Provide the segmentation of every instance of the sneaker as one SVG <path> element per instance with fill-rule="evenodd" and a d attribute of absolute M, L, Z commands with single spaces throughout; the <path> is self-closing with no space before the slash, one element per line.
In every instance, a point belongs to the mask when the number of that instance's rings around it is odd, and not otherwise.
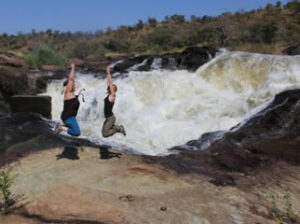
<path fill-rule="evenodd" d="M 126 132 L 124 127 L 122 126 L 124 125 L 120 125 L 118 128 L 119 130 L 118 131 L 124 135 L 125 136 L 126 136 Z"/>
<path fill-rule="evenodd" d="M 61 124 L 57 123 L 54 129 L 54 133 L 57 134 L 59 134 L 61 132 L 60 125 Z"/>

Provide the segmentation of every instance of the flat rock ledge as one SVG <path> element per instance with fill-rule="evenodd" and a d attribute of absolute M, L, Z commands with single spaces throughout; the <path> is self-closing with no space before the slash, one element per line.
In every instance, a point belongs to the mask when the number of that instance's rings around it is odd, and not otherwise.
<path fill-rule="evenodd" d="M 277 205 L 281 211 L 283 219 L 288 223 L 283 196 L 289 193 L 291 200 L 292 208 L 296 215 L 296 224 L 300 213 L 300 167 L 285 160 L 272 159 L 258 166 L 236 171 L 226 169 L 210 157 L 190 151 L 164 157 L 131 155 L 118 151 L 107 145 L 96 145 L 83 138 L 72 138 L 62 135 L 54 135 L 51 129 L 52 123 L 39 115 L 30 113 L 20 113 L 13 116 L 0 118 L 0 154 L 0 166 L 4 169 L 8 164 L 12 169 L 12 173 L 17 175 L 11 190 L 16 200 L 8 215 L 0 217 L 0 223 L 119 223 L 138 224 L 142 223 L 215 224 L 241 224 L 256 223 L 267 224 L 276 223 L 270 192 L 275 192 Z"/>

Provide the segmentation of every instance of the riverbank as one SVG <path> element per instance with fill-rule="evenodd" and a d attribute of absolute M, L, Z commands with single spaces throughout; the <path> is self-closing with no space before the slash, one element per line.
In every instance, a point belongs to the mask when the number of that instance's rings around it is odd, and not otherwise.
<path fill-rule="evenodd" d="M 243 124 L 223 134 L 221 138 L 215 138 L 215 133 L 207 134 L 198 139 L 172 149 L 175 154 L 164 156 L 133 155 L 113 149 L 110 145 L 99 145 L 82 138 L 71 138 L 65 135 L 55 135 L 52 130 L 53 124 L 36 114 L 22 113 L 0 118 L 1 144 L 0 166 L 9 165 L 17 176 L 11 189 L 16 202 L 10 209 L 10 213 L 6 216 L 1 217 L 4 223 L 16 223 L 20 222 L 37 223 L 176 223 L 184 224 L 197 223 L 215 224 L 222 223 L 277 223 L 276 219 L 281 218 L 287 223 L 299 223 L 300 200 L 299 151 L 300 147 L 298 110 L 299 90 L 280 93 L 270 105 Z M 210 145 L 205 151 L 201 150 L 203 144 Z"/>
<path fill-rule="evenodd" d="M 197 224 L 201 223 L 210 224 L 225 224 L 256 223 L 267 224 L 276 223 L 274 215 L 274 203 L 284 212 L 280 215 L 288 224 L 290 221 L 285 213 L 286 202 L 282 196 L 290 194 L 293 212 L 298 212 L 300 208 L 299 199 L 300 168 L 284 162 L 278 162 L 270 167 L 266 167 L 247 173 L 237 172 L 229 174 L 235 176 L 236 186 L 217 186 L 210 182 L 211 178 L 207 176 L 190 173 L 181 174 L 167 169 L 160 165 L 145 163 L 141 157 L 127 154 L 109 149 L 110 156 L 101 156 L 98 148 L 84 147 L 78 150 L 78 159 L 73 160 L 59 157 L 64 150 L 61 146 L 29 155 L 12 164 L 13 172 L 18 175 L 12 188 L 13 194 L 21 196 L 11 214 L 0 218 L 3 223 L 108 223 L 164 223 Z M 274 191 L 277 196 L 273 203 L 271 196 Z M 184 167 L 178 167 L 181 171 Z"/>

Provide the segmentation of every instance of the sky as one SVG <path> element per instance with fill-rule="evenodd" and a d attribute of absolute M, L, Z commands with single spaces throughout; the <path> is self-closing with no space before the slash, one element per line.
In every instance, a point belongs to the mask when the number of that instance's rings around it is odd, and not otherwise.
<path fill-rule="evenodd" d="M 249 10 L 264 7 L 268 3 L 276 4 L 277 0 L 183 0 L 92 0 L 2 0 L 0 6 L 0 33 L 16 34 L 19 32 L 27 33 L 34 29 L 38 31 L 49 29 L 63 31 L 82 31 L 86 32 L 100 30 L 105 30 L 109 27 L 116 28 L 121 25 L 133 25 L 140 19 L 146 22 L 148 17 L 153 17 L 160 21 L 167 15 L 180 14 L 185 15 L 185 19 L 189 19 L 191 15 L 202 16 L 206 15 L 213 16 L 218 15 L 224 12 L 235 12 L 241 10 Z M 289 0 L 281 0 L 284 5 Z"/>

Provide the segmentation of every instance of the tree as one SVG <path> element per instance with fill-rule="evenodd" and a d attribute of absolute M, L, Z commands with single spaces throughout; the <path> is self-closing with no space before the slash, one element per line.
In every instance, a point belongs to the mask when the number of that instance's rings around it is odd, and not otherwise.
<path fill-rule="evenodd" d="M 169 16 L 165 16 L 163 21 L 161 22 L 163 23 L 167 23 L 165 24 L 170 23 L 170 19 Z"/>
<path fill-rule="evenodd" d="M 95 33 L 96 36 L 99 36 L 104 34 L 104 32 L 101 28 L 100 30 L 96 30 Z"/>
<path fill-rule="evenodd" d="M 46 32 L 49 37 L 53 36 L 52 35 L 52 29 L 47 29 Z"/>
<path fill-rule="evenodd" d="M 191 23 L 197 23 L 201 21 L 201 18 L 198 17 L 194 15 L 191 15 L 190 20 Z"/>
<path fill-rule="evenodd" d="M 177 24 L 184 23 L 185 21 L 185 16 L 183 15 L 175 14 L 171 16 L 170 19 L 171 22 Z"/>
<path fill-rule="evenodd" d="M 227 13 L 224 13 L 218 17 L 217 18 L 215 22 L 214 28 L 219 37 L 219 45 L 221 46 L 225 46 L 229 41 L 233 39 L 238 38 L 239 34 L 239 29 L 238 24 L 233 16 L 230 12 L 225 12 Z"/>
<path fill-rule="evenodd" d="M 278 28 L 277 24 L 274 22 L 269 23 L 263 24 L 257 23 L 248 28 L 250 34 L 248 38 L 250 40 L 248 41 L 254 42 L 271 43 L 275 39 Z"/>
<path fill-rule="evenodd" d="M 81 59 L 83 59 L 89 55 L 89 50 L 90 50 L 89 46 L 86 42 L 82 42 L 78 44 L 77 43 L 74 49 L 74 56 L 77 57 Z"/>
<path fill-rule="evenodd" d="M 266 6 L 266 10 L 269 11 L 273 9 L 273 5 L 270 3 L 269 2 Z"/>
<path fill-rule="evenodd" d="M 300 2 L 297 0 L 293 0 L 291 1 L 288 3 L 287 3 L 285 7 L 289 9 L 294 13 L 296 14 L 300 12 Z"/>
<path fill-rule="evenodd" d="M 33 29 L 31 31 L 32 36 L 36 36 L 36 31 L 37 30 Z"/>
<path fill-rule="evenodd" d="M 149 26 L 154 28 L 155 27 L 156 27 L 158 22 L 157 21 L 155 18 L 150 17 L 149 16 L 148 21 Z"/>
<path fill-rule="evenodd" d="M 282 2 L 281 1 L 277 1 L 275 6 L 278 8 L 281 8 L 282 4 Z"/>
<path fill-rule="evenodd" d="M 144 25 L 144 23 L 143 22 L 140 18 L 138 22 L 135 26 L 135 29 L 138 30 L 143 29 Z"/>

